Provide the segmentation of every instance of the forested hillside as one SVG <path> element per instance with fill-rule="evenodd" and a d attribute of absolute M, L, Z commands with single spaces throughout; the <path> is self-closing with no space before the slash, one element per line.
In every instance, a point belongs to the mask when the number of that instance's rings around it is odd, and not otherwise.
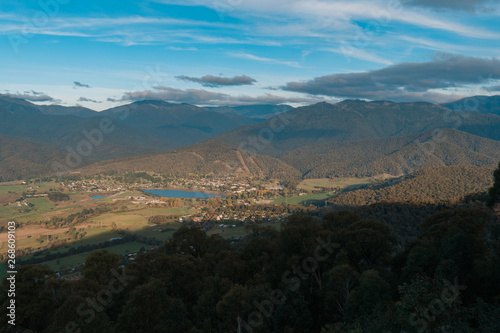
<path fill-rule="evenodd" d="M 179 104 L 169 103 L 162 101 L 150 101 L 146 100 L 106 110 L 100 113 L 123 122 L 133 128 L 153 134 L 178 147 L 190 145 L 210 138 L 228 131 L 242 125 L 254 124 L 259 121 L 236 114 L 224 114 L 195 106 L 187 104 Z"/>
<path fill-rule="evenodd" d="M 274 156 L 302 147 L 332 143 L 355 142 L 393 137 L 400 137 L 432 132 L 434 129 L 453 128 L 475 135 L 496 140 L 500 140 L 500 115 L 486 114 L 456 112 L 435 104 L 419 102 L 415 103 L 398 103 L 383 101 L 367 102 L 356 100 L 348 100 L 336 104 L 320 103 L 291 110 L 259 124 L 241 127 L 216 138 L 216 140 L 235 146 L 242 146 L 251 151 Z"/>
<path fill-rule="evenodd" d="M 372 186 L 372 188 L 355 190 L 337 196 L 330 201 L 336 205 L 356 206 L 362 206 L 378 202 L 436 203 L 445 202 L 459 198 L 472 193 L 483 192 L 487 191 L 493 184 L 493 168 L 486 168 L 463 166 L 453 166 L 449 167 L 435 167 L 419 171 L 412 175 L 395 179 L 391 179 L 379 185 Z"/>
<path fill-rule="evenodd" d="M 37 177 L 53 173 L 52 162 L 62 162 L 65 156 L 63 151 L 47 144 L 36 142 L 0 135 L 0 181 L 14 180 L 21 179 L 28 177 Z"/>
<path fill-rule="evenodd" d="M 128 172 L 133 171 L 148 171 L 170 175 L 183 176 L 190 174 L 215 174 L 219 175 L 230 174 L 235 174 L 283 179 L 296 179 L 300 177 L 300 173 L 296 169 L 277 159 L 271 157 L 253 154 L 244 151 L 231 148 L 217 142 L 212 141 L 187 147 L 168 151 L 159 154 L 101 162 L 84 168 L 80 171 L 84 174 L 90 174 L 108 171 Z"/>
<path fill-rule="evenodd" d="M 56 146 L 62 149 L 71 149 L 76 152 L 80 145 L 85 145 L 82 161 L 82 165 L 89 164 L 100 160 L 158 151 L 173 147 L 173 145 L 155 135 L 131 127 L 119 121 L 114 121 L 99 114 L 95 117 L 85 118 L 69 115 L 48 115 L 41 112 L 36 105 L 20 100 L 2 97 L 0 101 L 0 134 L 6 135 L 22 139 L 35 140 Z"/>
<path fill-rule="evenodd" d="M 435 167 L 419 171 L 412 175 L 391 179 L 379 184 L 365 188 L 342 193 L 329 199 L 325 211 L 337 210 L 356 210 L 362 217 L 376 219 L 384 222 L 391 226 L 401 244 L 403 244 L 417 236 L 420 231 L 420 222 L 424 219 L 445 209 L 460 207 L 478 208 L 485 209 L 486 193 L 493 183 L 493 169 L 476 167 L 459 166 Z"/>
<path fill-rule="evenodd" d="M 454 129 L 444 129 L 438 131 L 415 135 L 344 143 L 332 143 L 306 146 L 280 155 L 280 159 L 300 170 L 306 178 L 339 177 L 353 177 L 372 176 L 385 173 L 395 175 L 412 173 L 417 170 L 437 166 L 464 165 L 494 168 L 500 158 L 500 142 L 473 135 Z"/>

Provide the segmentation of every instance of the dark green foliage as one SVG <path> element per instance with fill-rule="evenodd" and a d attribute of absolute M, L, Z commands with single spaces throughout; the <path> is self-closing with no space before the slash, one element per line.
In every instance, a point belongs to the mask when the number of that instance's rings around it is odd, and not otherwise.
<path fill-rule="evenodd" d="M 376 318 L 385 312 L 385 308 L 391 299 L 390 286 L 388 282 L 382 277 L 381 277 L 379 272 L 375 270 L 367 270 L 360 275 L 359 280 L 359 286 L 354 289 L 349 295 L 346 301 L 344 309 L 345 313 L 345 318 L 350 321 L 354 321 L 358 318 L 362 318 L 366 321 L 367 318 Z"/>
<path fill-rule="evenodd" d="M 500 321 L 499 234 L 496 220 L 485 209 L 461 209 L 441 211 L 423 221 L 420 234 L 402 253 L 395 253 L 395 238 L 385 223 L 363 218 L 354 212 L 330 212 L 321 221 L 309 216 L 291 216 L 278 232 L 253 226 L 251 235 L 236 249 L 218 236 L 208 236 L 202 229 L 184 227 L 175 233 L 171 241 L 157 251 L 144 253 L 122 270 L 117 255 L 97 250 L 87 258 L 81 281 L 72 282 L 56 279 L 51 271 L 42 267 L 23 266 L 18 274 L 20 324 L 37 332 L 60 332 L 70 320 L 84 332 L 112 331 L 117 332 L 324 332 L 440 332 L 445 329 L 457 332 L 496 332 Z M 110 289 L 110 284 L 114 287 L 109 300 L 90 306 Z M 0 304 L 6 305 L 6 293 L 1 293 Z M 6 291 L 7 283 L 5 279 L 1 287 Z"/>
<path fill-rule="evenodd" d="M 491 208 L 492 207 L 497 203 L 500 201 L 500 162 L 498 166 L 498 167 L 494 172 L 493 174 L 494 182 L 493 186 L 491 187 L 488 193 L 489 194 L 487 202 L 487 206 Z"/>
<path fill-rule="evenodd" d="M 52 320 L 52 325 L 49 327 L 48 332 L 58 333 L 63 332 L 68 329 L 74 329 L 75 331 L 79 329 L 83 332 L 96 333 L 109 332 L 111 325 L 106 312 L 102 311 L 94 312 L 94 314 L 89 313 L 84 316 L 81 315 L 82 311 L 88 311 L 90 308 L 85 298 L 78 295 L 71 295 L 56 311 Z"/>
<path fill-rule="evenodd" d="M 49 192 L 48 196 L 49 200 L 54 201 L 52 202 L 66 201 L 70 200 L 70 198 L 67 194 L 59 192 Z"/>
<path fill-rule="evenodd" d="M 18 269 L 16 276 L 15 285 L 16 325 L 36 332 L 40 332 L 46 329 L 51 322 L 52 316 L 59 305 L 60 307 L 59 299 L 55 297 L 54 290 L 50 287 L 52 282 L 55 278 L 55 274 L 49 268 L 31 265 L 27 265 Z M 0 302 L 2 309 L 6 309 L 12 297 L 7 298 L 7 292 L 10 288 L 10 284 L 6 278 L 2 283 L 2 292 L 0 298 Z M 4 328 L 9 327 L 7 323 L 8 317 L 4 314 L 0 319 L 0 326 Z"/>
<path fill-rule="evenodd" d="M 188 317 L 188 313 L 181 299 L 172 298 L 167 292 L 167 288 L 163 282 L 156 280 L 152 280 L 144 285 L 140 286 L 132 292 L 129 299 L 124 307 L 116 325 L 115 332 L 128 332 L 151 333 L 169 332 L 176 333 L 182 333 L 187 332 L 192 325 Z"/>
<path fill-rule="evenodd" d="M 285 294 L 286 301 L 277 308 L 274 317 L 274 333 L 309 333 L 314 332 L 314 325 L 311 314 L 303 295 L 297 291 L 287 290 Z"/>
<path fill-rule="evenodd" d="M 89 280 L 94 281 L 102 285 L 107 285 L 112 277 L 112 270 L 117 271 L 120 264 L 120 256 L 114 253 L 110 253 L 106 250 L 97 250 L 87 257 L 82 273 L 84 278 Z"/>

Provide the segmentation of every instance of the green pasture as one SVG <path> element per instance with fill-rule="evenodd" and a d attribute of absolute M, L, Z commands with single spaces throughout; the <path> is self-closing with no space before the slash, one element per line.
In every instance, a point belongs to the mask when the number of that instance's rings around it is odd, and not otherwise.
<path fill-rule="evenodd" d="M 332 196 L 330 192 L 323 192 L 325 193 L 308 194 L 300 196 L 288 197 L 279 197 L 274 199 L 274 203 L 278 204 L 283 203 L 293 204 L 306 206 L 310 204 L 320 205 L 324 205 L 324 201 Z"/>

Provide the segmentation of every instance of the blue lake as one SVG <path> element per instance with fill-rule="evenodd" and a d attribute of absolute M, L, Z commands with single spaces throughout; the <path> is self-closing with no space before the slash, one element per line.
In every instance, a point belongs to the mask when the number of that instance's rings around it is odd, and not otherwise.
<path fill-rule="evenodd" d="M 92 199 L 101 199 L 105 198 L 105 196 L 97 195 L 91 196 Z"/>
<path fill-rule="evenodd" d="M 218 196 L 225 197 L 227 196 L 221 195 L 194 191 L 172 190 L 168 190 L 154 189 L 152 190 L 143 190 L 143 192 L 162 197 L 175 198 L 186 198 L 205 199 L 217 197 Z"/>

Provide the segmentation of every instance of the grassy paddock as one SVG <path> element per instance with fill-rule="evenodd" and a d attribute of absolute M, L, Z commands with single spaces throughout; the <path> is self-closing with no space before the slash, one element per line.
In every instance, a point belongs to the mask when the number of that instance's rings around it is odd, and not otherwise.
<path fill-rule="evenodd" d="M 290 197 L 279 197 L 275 199 L 274 198 L 274 203 L 278 204 L 283 203 L 294 204 L 298 204 L 306 206 L 310 204 L 314 204 L 319 205 L 332 196 L 330 193 L 325 192 L 325 193 L 308 194 L 306 195 Z"/>

